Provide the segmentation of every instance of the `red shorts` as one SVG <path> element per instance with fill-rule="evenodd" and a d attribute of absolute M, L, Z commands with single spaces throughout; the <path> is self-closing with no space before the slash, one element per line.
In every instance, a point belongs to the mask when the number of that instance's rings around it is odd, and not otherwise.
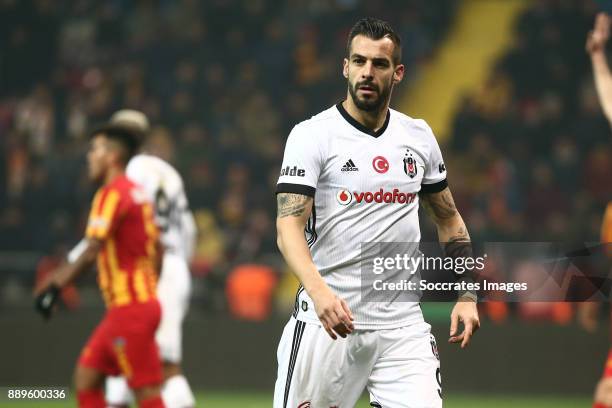
<path fill-rule="evenodd" d="M 161 361 L 157 345 L 155 341 L 155 333 L 161 319 L 161 309 L 158 301 L 154 300 L 146 303 L 136 304 L 109 309 L 104 318 L 96 328 L 82 351 L 77 364 L 83 366 L 95 369 L 109 376 L 123 375 L 126 379 L 130 388 L 135 389 L 149 385 L 162 384 L 162 370 Z"/>

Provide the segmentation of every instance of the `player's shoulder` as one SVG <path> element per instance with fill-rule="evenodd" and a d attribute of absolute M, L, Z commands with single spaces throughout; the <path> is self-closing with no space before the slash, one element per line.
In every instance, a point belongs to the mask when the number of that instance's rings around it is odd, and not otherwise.
<path fill-rule="evenodd" d="M 111 201 L 118 201 L 122 202 L 127 201 L 131 201 L 131 190 L 135 188 L 135 184 L 123 174 L 114 178 L 111 182 L 99 188 L 94 199 L 96 201 L 100 201 L 104 203 Z"/>
<path fill-rule="evenodd" d="M 129 162 L 127 168 L 129 173 L 129 169 L 154 169 L 158 170 L 161 169 L 165 171 L 172 172 L 177 171 L 169 163 L 158 157 L 145 153 L 141 153 L 131 158 Z"/>
<path fill-rule="evenodd" d="M 294 131 L 299 132 L 307 132 L 310 136 L 317 135 L 322 132 L 319 131 L 329 129 L 331 125 L 332 127 L 334 122 L 337 122 L 339 118 L 339 114 L 335 105 L 319 113 L 314 115 L 308 119 L 298 123 L 294 128 Z M 316 131 L 316 133 L 311 133 L 312 131 Z"/>
<path fill-rule="evenodd" d="M 416 118 L 411 117 L 401 112 L 390 109 L 391 113 L 391 117 L 394 122 L 398 124 L 400 132 L 425 141 L 431 145 L 437 143 L 436 137 L 432 129 L 424 119 Z"/>
<path fill-rule="evenodd" d="M 433 135 L 432 129 L 427 122 L 423 119 L 418 118 L 414 118 L 394 109 L 390 109 L 392 117 L 395 121 L 403 127 L 407 128 L 414 131 L 421 132 Z"/>
<path fill-rule="evenodd" d="M 141 185 L 127 177 L 127 175 L 123 175 L 117 178 L 117 182 L 112 186 L 113 190 L 117 192 L 120 199 L 124 206 L 140 206 L 151 201 Z"/>
<path fill-rule="evenodd" d="M 128 177 L 135 177 L 139 179 L 152 176 L 161 177 L 165 179 L 172 178 L 182 180 L 182 179 L 178 171 L 168 162 L 158 157 L 148 154 L 142 153 L 133 157 L 129 162 L 126 171 Z"/>
<path fill-rule="evenodd" d="M 114 181 L 108 185 L 109 191 L 115 191 L 122 195 L 126 195 L 130 193 L 134 188 L 139 188 L 137 184 L 128 178 L 126 174 L 116 177 Z"/>

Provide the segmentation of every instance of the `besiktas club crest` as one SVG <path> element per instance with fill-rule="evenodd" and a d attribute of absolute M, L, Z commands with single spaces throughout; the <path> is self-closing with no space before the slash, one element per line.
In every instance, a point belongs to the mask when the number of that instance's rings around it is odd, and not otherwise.
<path fill-rule="evenodd" d="M 411 153 L 408 149 L 403 160 L 404 166 L 403 165 L 404 171 L 410 178 L 414 178 L 417 174 L 417 165 L 416 160 Z"/>

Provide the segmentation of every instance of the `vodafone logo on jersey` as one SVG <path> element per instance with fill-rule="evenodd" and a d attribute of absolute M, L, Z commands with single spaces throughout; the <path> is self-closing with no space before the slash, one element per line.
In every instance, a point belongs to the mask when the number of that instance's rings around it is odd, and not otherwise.
<path fill-rule="evenodd" d="M 385 191 L 382 187 L 377 191 L 373 192 L 369 191 L 365 192 L 360 192 L 356 191 L 351 193 L 349 190 L 343 189 L 337 193 L 337 200 L 341 205 L 345 206 L 354 201 L 358 204 L 365 203 L 392 204 L 398 203 L 401 204 L 408 204 L 413 203 L 416 197 L 416 193 L 405 193 L 396 188 L 391 191 Z"/>
<path fill-rule="evenodd" d="M 350 191 L 343 189 L 344 190 L 340 190 L 337 194 L 337 199 L 340 204 L 344 206 L 349 205 L 352 201 L 353 197 Z"/>

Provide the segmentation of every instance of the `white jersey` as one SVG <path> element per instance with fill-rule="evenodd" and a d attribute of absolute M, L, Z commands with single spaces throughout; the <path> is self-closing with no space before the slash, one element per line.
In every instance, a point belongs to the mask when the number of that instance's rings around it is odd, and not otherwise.
<path fill-rule="evenodd" d="M 189 208 L 181 176 L 170 164 L 155 156 L 144 154 L 138 154 L 129 161 L 126 171 L 127 177 L 142 187 L 150 200 L 154 203 L 157 224 L 161 232 L 161 242 L 164 246 L 164 250 L 182 256 L 187 260 L 191 258 L 195 246 L 196 234 L 196 228 L 192 213 Z"/>
<path fill-rule="evenodd" d="M 406 326 L 424 320 L 418 302 L 403 302 L 387 299 L 383 302 L 364 302 L 361 298 L 361 264 L 371 261 L 369 252 L 362 253 L 362 244 L 376 242 L 420 242 L 420 230 L 418 214 L 419 200 L 418 193 L 439 192 L 446 187 L 446 171 L 439 146 L 430 128 L 425 121 L 411 118 L 397 111 L 390 109 L 383 127 L 376 132 L 369 130 L 354 119 L 338 104 L 295 126 L 287 140 L 277 193 L 296 193 L 314 197 L 314 207 L 306 228 L 306 237 L 315 264 L 324 280 L 337 295 L 346 300 L 354 316 L 356 329 L 380 329 Z M 298 320 L 320 324 L 311 299 L 301 286 L 297 293 L 294 315 Z"/>

